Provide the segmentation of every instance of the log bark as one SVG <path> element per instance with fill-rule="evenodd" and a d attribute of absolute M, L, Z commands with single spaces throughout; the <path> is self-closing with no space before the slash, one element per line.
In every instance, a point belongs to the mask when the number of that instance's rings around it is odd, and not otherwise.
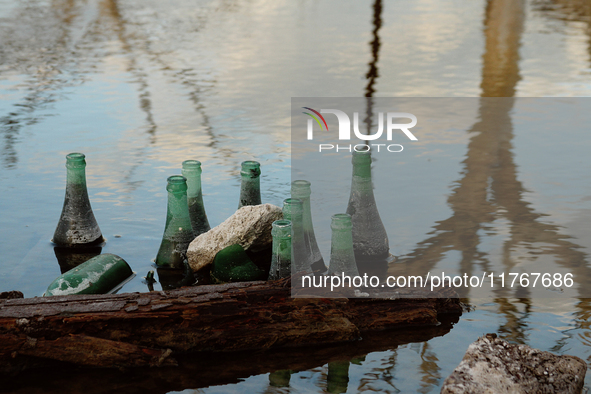
<path fill-rule="evenodd" d="M 359 338 L 362 332 L 413 326 L 432 326 L 438 324 L 437 313 L 461 314 L 461 305 L 452 289 L 440 289 L 432 293 L 410 289 L 398 289 L 395 299 L 349 298 L 291 298 L 290 281 L 283 280 L 274 282 L 252 282 L 190 287 L 165 292 L 133 293 L 110 295 L 58 296 L 43 298 L 0 300 L 0 370 L 9 371 L 23 367 L 19 362 L 20 356 L 32 356 L 43 359 L 66 361 L 86 366 L 117 367 L 159 365 L 175 365 L 174 353 L 214 351 L 212 352 L 301 346 L 352 341 Z M 423 298 L 404 298 L 410 295 Z"/>

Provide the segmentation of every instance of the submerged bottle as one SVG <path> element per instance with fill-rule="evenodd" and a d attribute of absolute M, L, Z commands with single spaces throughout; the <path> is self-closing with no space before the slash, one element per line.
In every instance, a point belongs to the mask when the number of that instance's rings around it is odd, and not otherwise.
<path fill-rule="evenodd" d="M 303 208 L 302 223 L 304 234 L 304 241 L 306 250 L 309 255 L 310 266 L 315 273 L 325 272 L 327 269 L 319 249 L 316 239 L 314 231 L 312 219 L 310 198 L 311 194 L 311 185 L 309 181 L 303 180 L 296 180 L 291 183 L 291 194 L 292 198 L 301 199 Z"/>
<path fill-rule="evenodd" d="M 187 263 L 184 268 L 180 269 L 160 268 L 157 269 L 158 280 L 162 287 L 162 290 L 171 290 L 185 286 L 192 285 L 195 281 L 193 275 L 193 273 Z"/>
<path fill-rule="evenodd" d="M 187 180 L 187 196 L 189 211 L 191 222 L 195 236 L 197 236 L 210 230 L 210 227 L 205 210 L 202 196 L 201 179 L 201 175 L 202 171 L 200 162 L 196 160 L 187 160 L 182 163 L 182 174 Z"/>
<path fill-rule="evenodd" d="M 377 208 L 373 191 L 373 186 L 371 172 L 371 166 L 372 160 L 370 151 L 364 151 L 360 152 L 354 151 L 352 157 L 353 170 L 350 197 L 346 212 L 351 215 L 352 219 L 353 247 L 358 264 L 361 262 L 373 262 L 387 259 L 389 256 L 389 243 L 386 231 L 382 222 Z"/>
<path fill-rule="evenodd" d="M 288 220 L 277 220 L 272 223 L 272 235 L 273 239 L 272 244 L 272 259 L 268 280 L 275 280 L 288 277 L 291 275 L 291 266 L 292 244 L 291 234 L 292 232 L 292 223 Z"/>
<path fill-rule="evenodd" d="M 93 213 L 90 203 L 87 191 L 85 169 L 86 166 L 85 155 L 81 153 L 71 153 L 66 156 L 67 180 L 65 198 L 61 216 L 54 234 L 52 240 L 57 246 L 68 247 L 84 247 L 101 244 L 104 240 L 100 229 Z"/>
<path fill-rule="evenodd" d="M 103 254 L 93 258 L 66 272 L 54 280 L 49 286 L 43 296 L 65 295 L 78 294 L 102 294 L 113 293 L 120 289 L 134 274 L 127 262 L 117 255 L 111 254 Z"/>
<path fill-rule="evenodd" d="M 255 161 L 245 161 L 241 163 L 241 184 L 240 197 L 238 209 L 244 206 L 253 205 L 261 205 L 260 180 L 260 176 L 261 172 L 260 167 L 260 163 Z"/>
<path fill-rule="evenodd" d="M 346 393 L 348 389 L 349 375 L 349 371 L 350 361 L 337 361 L 328 363 L 327 384 L 327 392 L 332 394 L 333 393 Z"/>
<path fill-rule="evenodd" d="M 195 238 L 190 219 L 187 200 L 187 188 L 186 177 L 179 175 L 174 175 L 167 179 L 168 202 L 166 222 L 163 237 L 155 262 L 158 267 L 177 268 L 183 268 L 186 260 L 186 252 L 191 241 Z"/>
<path fill-rule="evenodd" d="M 277 370 L 279 371 L 271 372 L 269 375 L 269 385 L 273 387 L 289 387 L 290 383 L 291 371 L 289 370 Z"/>
<path fill-rule="evenodd" d="M 339 276 L 343 274 L 351 277 L 359 275 L 356 263 L 353 249 L 352 230 L 352 223 L 350 214 L 340 214 L 332 215 L 331 227 L 332 231 L 330 263 L 328 273 L 330 276 L 335 275 Z"/>
<path fill-rule="evenodd" d="M 295 272 L 307 272 L 311 270 L 310 263 L 311 256 L 307 252 L 304 239 L 303 220 L 303 204 L 301 200 L 294 198 L 289 198 L 284 200 L 282 210 L 284 219 L 292 222 L 292 262 Z"/>

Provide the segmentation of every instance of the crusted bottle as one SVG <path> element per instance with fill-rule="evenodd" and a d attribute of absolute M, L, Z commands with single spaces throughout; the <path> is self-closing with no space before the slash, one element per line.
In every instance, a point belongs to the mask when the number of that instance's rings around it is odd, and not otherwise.
<path fill-rule="evenodd" d="M 66 247 L 85 247 L 101 244 L 104 240 L 100 229 L 93 213 L 89 200 L 86 183 L 85 168 L 86 166 L 85 155 L 81 153 L 71 153 L 66 156 L 67 180 L 65 198 L 61 215 L 57 227 L 53 236 L 52 242 L 59 246 Z"/>
<path fill-rule="evenodd" d="M 372 160 L 370 151 L 364 151 L 360 152 L 354 151 L 352 157 L 353 171 L 352 176 L 351 191 L 348 206 L 346 212 L 351 215 L 352 220 L 353 246 L 357 262 L 373 262 L 382 260 L 385 261 L 389 256 L 389 243 L 387 235 L 376 205 L 373 189 L 371 170 L 371 166 Z"/>
<path fill-rule="evenodd" d="M 201 182 L 201 175 L 202 171 L 200 162 L 196 160 L 187 160 L 182 163 L 182 174 L 187 180 L 187 196 L 189 211 L 191 222 L 195 236 L 197 236 L 210 230 L 210 226 L 208 221 L 203 202 Z"/>
<path fill-rule="evenodd" d="M 179 268 L 183 268 L 186 260 L 186 252 L 191 241 L 195 238 L 189 214 L 187 199 L 187 188 L 186 177 L 179 175 L 169 176 L 167 181 L 168 201 L 167 214 L 165 228 L 162 240 L 155 262 L 158 267 Z"/>
<path fill-rule="evenodd" d="M 310 196 L 311 196 L 311 185 L 309 181 L 303 180 L 294 180 L 291 185 L 291 194 L 292 198 L 296 198 L 301 200 L 303 209 L 302 222 L 304 237 L 304 241 L 306 252 L 309 256 L 310 265 L 313 271 L 317 273 L 326 271 L 326 267 L 318 246 L 315 235 L 312 220 Z"/>
<path fill-rule="evenodd" d="M 291 239 L 292 227 L 292 223 L 288 220 L 278 220 L 273 222 L 272 227 L 272 235 L 273 239 L 272 244 L 272 260 L 269 275 L 269 280 L 275 280 L 288 277 L 292 274 L 291 273 L 292 237 Z"/>
<path fill-rule="evenodd" d="M 331 227 L 332 231 L 330 264 L 329 266 L 328 275 L 339 275 L 343 274 L 351 277 L 359 275 L 356 263 L 353 248 L 351 215 L 341 213 L 332 216 Z"/>
<path fill-rule="evenodd" d="M 100 294 L 113 293 L 122 287 L 134 274 L 127 262 L 117 255 L 107 253 L 99 255 L 66 272 L 54 280 L 48 287 L 43 296 L 81 294 Z"/>
<path fill-rule="evenodd" d="M 294 198 L 289 198 L 284 200 L 282 210 L 284 219 L 292 222 L 292 262 L 295 272 L 306 272 L 311 271 L 310 262 L 311 257 L 306 248 L 304 239 L 303 220 L 303 204 L 301 200 Z"/>
<path fill-rule="evenodd" d="M 244 206 L 253 205 L 261 205 L 260 180 L 260 176 L 261 172 L 260 167 L 260 163 L 255 161 L 245 161 L 241 163 L 241 184 L 240 197 L 238 209 Z"/>

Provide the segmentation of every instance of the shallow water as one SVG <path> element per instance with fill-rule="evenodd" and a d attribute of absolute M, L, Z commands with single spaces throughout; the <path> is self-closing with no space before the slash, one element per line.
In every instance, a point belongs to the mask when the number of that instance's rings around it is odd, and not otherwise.
<path fill-rule="evenodd" d="M 0 291 L 19 289 L 28 297 L 39 296 L 61 271 L 50 241 L 61 211 L 65 185 L 65 154 L 79 150 L 87 155 L 87 179 L 93 210 L 107 242 L 102 251 L 122 255 L 138 274 L 122 291 L 148 291 L 141 279 L 150 270 L 162 236 L 166 211 L 166 177 L 179 173 L 182 160 L 202 160 L 204 203 L 212 227 L 232 214 L 238 203 L 241 160 L 256 159 L 262 163 L 262 200 L 278 205 L 288 195 L 290 179 L 290 98 L 319 96 L 372 97 L 490 97 L 591 96 L 590 8 L 584 1 L 437 1 L 429 0 L 369 3 L 333 1 L 92 1 L 0 1 L 0 252 Z M 522 270 L 556 261 L 589 266 L 591 207 L 587 134 L 562 130 L 545 133 L 519 126 L 527 120 L 512 111 L 513 134 L 500 136 L 497 163 L 485 163 L 503 171 L 482 170 L 480 159 L 492 142 L 475 131 L 460 130 L 423 136 L 420 148 L 400 158 L 400 170 L 399 190 L 390 202 L 401 209 L 386 222 L 392 253 L 402 261 L 421 263 L 439 270 L 474 271 L 503 260 Z M 495 332 L 509 340 L 591 361 L 588 300 L 575 298 L 540 299 L 519 293 L 502 292 L 486 298 L 468 300 L 474 307 L 446 335 L 371 352 L 349 366 L 348 392 L 438 392 L 441 383 L 459 362 L 468 344 L 484 333 Z M 328 364 L 322 362 L 291 375 L 290 388 L 269 387 L 269 367 L 239 383 L 200 388 L 198 381 L 181 388 L 152 388 L 161 391 L 199 388 L 194 392 L 323 392 L 327 387 Z M 319 211 L 314 220 L 325 260 L 329 252 L 329 215 Z M 476 110 L 466 117 L 467 128 L 479 117 Z"/>

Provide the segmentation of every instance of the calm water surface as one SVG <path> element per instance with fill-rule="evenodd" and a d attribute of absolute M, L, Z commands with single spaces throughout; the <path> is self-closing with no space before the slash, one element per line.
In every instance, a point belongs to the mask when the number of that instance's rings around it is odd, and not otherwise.
<path fill-rule="evenodd" d="M 94 212 L 107 242 L 102 251 L 122 255 L 138 274 L 122 291 L 148 291 L 141 279 L 151 268 L 165 226 L 167 176 L 178 173 L 183 159 L 202 160 L 204 200 L 211 226 L 219 224 L 236 210 L 239 191 L 239 163 L 250 158 L 262 162 L 262 201 L 279 205 L 288 194 L 290 181 L 290 98 L 299 96 L 452 97 L 591 96 L 591 5 L 578 0 L 506 0 L 303 1 L 228 0 L 210 1 L 96 0 L 16 1 L 0 0 L 0 252 L 0 291 L 19 289 L 28 297 L 39 296 L 60 272 L 50 240 L 61 211 L 65 184 L 65 154 L 76 151 L 87 154 L 87 179 Z M 512 133 L 492 136 L 468 130 L 424 135 L 419 149 L 400 155 L 400 190 L 390 203 L 401 207 L 398 215 L 387 219 L 391 250 L 401 261 L 460 272 L 480 269 L 498 261 L 530 272 L 535 265 L 578 268 L 587 273 L 591 243 L 591 189 L 588 133 L 541 133 L 519 127 L 521 120 L 514 110 Z M 513 342 L 591 360 L 590 301 L 578 298 L 545 299 L 508 291 L 469 301 L 474 307 L 447 334 L 429 339 L 411 338 L 364 350 L 343 347 L 341 358 L 333 356 L 296 370 L 288 381 L 262 363 L 260 372 L 238 373 L 224 385 L 148 386 L 148 391 L 292 393 L 349 392 L 438 392 L 442 383 L 460 361 L 468 345 L 485 332 L 495 332 Z M 329 249 L 328 215 L 314 219 L 325 260 Z M 22 392 L 31 391 L 36 383 L 22 381 Z M 406 168 L 418 168 L 420 175 L 411 177 Z M 468 123 L 477 123 L 476 109 Z M 493 153 L 495 160 L 482 160 Z"/>

